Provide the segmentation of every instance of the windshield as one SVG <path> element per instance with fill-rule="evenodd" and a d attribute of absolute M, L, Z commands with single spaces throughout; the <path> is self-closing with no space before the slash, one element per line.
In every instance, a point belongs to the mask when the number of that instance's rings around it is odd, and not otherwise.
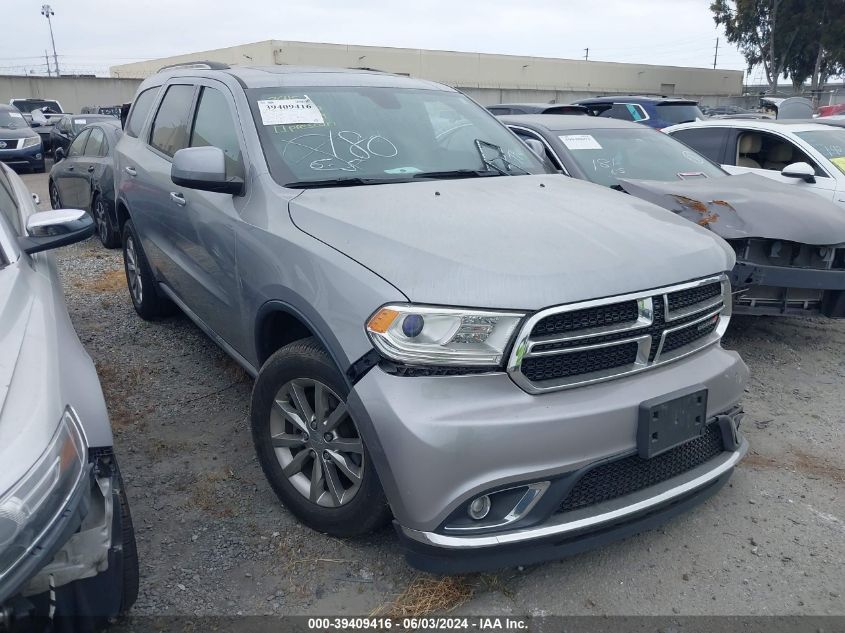
<path fill-rule="evenodd" d="M 687 146 L 659 131 L 644 127 L 636 129 L 595 129 L 558 131 L 559 138 L 587 179 L 605 186 L 618 185 L 618 179 L 636 179 L 666 181 L 708 177 L 718 177 L 726 175 L 721 169 Z"/>
<path fill-rule="evenodd" d="M 340 180 L 350 184 L 370 184 L 430 177 L 469 177 L 481 175 L 512 175 L 546 172 L 546 168 L 532 152 L 485 110 L 460 93 L 446 91 L 361 86 L 355 87 L 261 88 L 246 91 L 273 179 L 283 185 L 304 184 L 320 181 L 330 186 Z"/>
<path fill-rule="evenodd" d="M 659 119 L 666 122 L 671 125 L 694 121 L 700 119 L 705 119 L 704 115 L 698 106 L 694 104 L 657 104 L 657 115 Z"/>
<path fill-rule="evenodd" d="M 21 99 L 17 100 L 13 100 L 11 104 L 16 107 L 22 112 L 31 113 L 33 110 L 47 108 L 44 112 L 47 114 L 54 113 L 62 113 L 62 109 L 56 101 L 49 100 L 29 99 Z"/>
<path fill-rule="evenodd" d="M 0 128 L 19 128 L 28 127 L 28 125 L 21 113 L 11 110 L 0 109 Z"/>
<path fill-rule="evenodd" d="M 845 173 L 845 129 L 832 128 L 828 130 L 820 130 L 804 132 L 795 132 L 797 136 L 809 144 L 834 164 L 841 172 Z"/>

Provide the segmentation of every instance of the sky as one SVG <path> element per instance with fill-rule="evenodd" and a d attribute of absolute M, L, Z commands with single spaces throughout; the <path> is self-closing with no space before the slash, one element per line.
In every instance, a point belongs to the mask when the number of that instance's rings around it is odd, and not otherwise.
<path fill-rule="evenodd" d="M 741 54 L 726 42 L 709 11 L 710 0 L 534 0 L 418 0 L 403 3 L 372 0 L 307 0 L 300 2 L 273 0 L 241 0 L 237 2 L 212 0 L 51 0 L 53 29 L 61 72 L 107 75 L 111 65 L 223 47 L 269 39 L 450 50 L 549 57 L 583 58 L 588 47 L 590 60 L 712 67 L 716 37 L 720 37 L 718 68 L 746 70 Z M 45 50 L 49 50 L 52 67 L 52 49 L 47 21 L 41 14 L 42 0 L 1 0 L 5 25 L 0 43 L 0 74 L 46 73 Z M 754 84 L 759 81 L 754 72 L 749 78 Z"/>

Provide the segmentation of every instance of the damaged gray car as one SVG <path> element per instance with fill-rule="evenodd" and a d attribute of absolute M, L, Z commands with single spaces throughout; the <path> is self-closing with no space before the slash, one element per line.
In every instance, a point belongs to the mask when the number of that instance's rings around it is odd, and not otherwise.
<path fill-rule="evenodd" d="M 845 317 L 845 218 L 837 204 L 755 174 L 731 176 L 699 153 L 671 137 L 637 124 L 613 119 L 549 115 L 501 116 L 501 120 L 537 153 L 563 174 L 620 190 L 663 207 L 709 229 L 727 241 L 736 252 L 737 262 L 730 275 L 734 293 L 734 313 L 759 315 L 810 314 L 819 313 L 829 317 Z"/>
<path fill-rule="evenodd" d="M 0 466 L 0 632 L 39 631 L 91 631 L 132 606 L 138 593 L 138 561 L 131 518 L 113 448 L 113 439 L 106 408 L 94 365 L 78 339 L 66 309 L 54 259 L 45 251 L 86 239 L 94 233 L 94 223 L 83 210 L 38 211 L 28 190 L 18 176 L 0 163 Z"/>

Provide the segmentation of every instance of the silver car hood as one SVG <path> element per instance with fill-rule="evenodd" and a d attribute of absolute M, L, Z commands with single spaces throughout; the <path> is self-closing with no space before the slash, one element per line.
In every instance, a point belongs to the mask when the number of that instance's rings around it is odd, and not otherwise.
<path fill-rule="evenodd" d="M 806 244 L 832 245 L 845 242 L 845 215 L 839 205 L 795 187 L 755 174 L 751 173 L 720 178 L 665 182 L 638 180 L 619 180 L 621 186 L 630 194 L 663 207 L 699 224 L 705 224 L 717 234 L 726 239 L 752 237 L 787 240 Z"/>
<path fill-rule="evenodd" d="M 651 204 L 593 184 L 554 175 L 484 178 L 306 190 L 289 203 L 291 218 L 297 227 L 374 271 L 415 302 L 493 308 L 532 309 L 668 285 L 731 269 L 735 263 L 732 250 L 712 233 Z"/>

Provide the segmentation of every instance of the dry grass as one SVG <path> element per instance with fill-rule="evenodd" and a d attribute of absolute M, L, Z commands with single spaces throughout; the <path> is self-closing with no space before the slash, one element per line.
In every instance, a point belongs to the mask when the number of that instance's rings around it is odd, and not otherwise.
<path fill-rule="evenodd" d="M 200 475 L 190 491 L 193 505 L 203 511 L 218 518 L 231 518 L 239 514 L 229 501 L 222 498 L 221 489 L 225 481 L 236 478 L 231 468 L 224 472 L 210 472 Z"/>
<path fill-rule="evenodd" d="M 125 274 L 123 269 L 115 269 L 107 272 L 92 280 L 81 280 L 73 284 L 78 288 L 92 292 L 102 293 L 105 292 L 115 292 L 125 290 L 127 286 Z"/>
<path fill-rule="evenodd" d="M 415 578 L 407 588 L 392 602 L 384 604 L 374 610 L 370 616 L 376 616 L 396 618 L 407 617 L 420 617 L 434 613 L 449 612 L 469 601 L 473 594 L 473 587 L 465 577 L 459 576 L 447 576 L 442 578 L 420 577 Z"/>

